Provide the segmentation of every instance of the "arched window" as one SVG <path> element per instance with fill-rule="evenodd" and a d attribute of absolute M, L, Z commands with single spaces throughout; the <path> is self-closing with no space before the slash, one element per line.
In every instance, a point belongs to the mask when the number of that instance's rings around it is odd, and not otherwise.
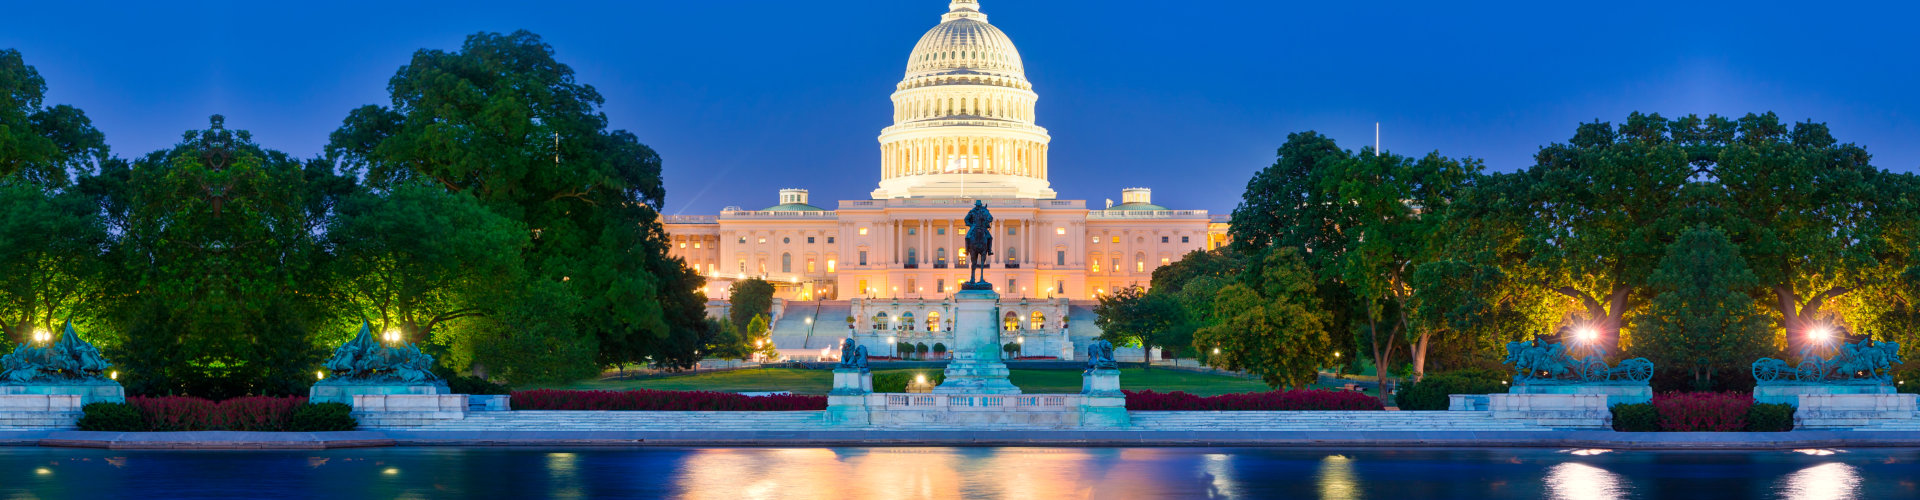
<path fill-rule="evenodd" d="M 1018 262 L 1017 254 L 1017 250 L 1012 247 L 1008 247 L 1006 254 L 1006 261 L 1010 263 Z"/>
<path fill-rule="evenodd" d="M 904 312 L 899 317 L 899 323 L 902 328 L 909 331 L 913 330 L 914 324 L 914 315 L 910 312 Z"/>
<path fill-rule="evenodd" d="M 878 312 L 873 319 L 875 330 L 885 330 L 888 322 L 889 316 L 884 312 Z"/>
<path fill-rule="evenodd" d="M 781 259 L 782 262 L 781 267 L 783 273 L 791 273 L 792 258 L 790 253 L 783 253 Z"/>
<path fill-rule="evenodd" d="M 1040 330 L 1044 329 L 1045 319 L 1045 314 L 1040 311 L 1033 311 L 1030 316 L 1031 330 Z"/>
<path fill-rule="evenodd" d="M 1136 272 L 1144 272 L 1144 262 L 1145 262 L 1143 253 L 1136 253 Z"/>
<path fill-rule="evenodd" d="M 1020 323 L 1020 319 L 1016 312 L 1007 312 L 1003 319 L 1003 328 L 1007 331 L 1015 331 L 1019 329 Z"/>
<path fill-rule="evenodd" d="M 935 332 L 940 331 L 940 314 L 936 311 L 931 311 L 927 313 L 926 330 L 930 332 Z"/>

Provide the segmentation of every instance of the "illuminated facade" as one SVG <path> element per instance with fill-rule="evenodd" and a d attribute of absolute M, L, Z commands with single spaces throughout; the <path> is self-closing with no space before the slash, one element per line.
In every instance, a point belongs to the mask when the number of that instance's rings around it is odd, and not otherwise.
<path fill-rule="evenodd" d="M 1223 245 L 1226 223 L 1202 210 L 1173 210 L 1153 204 L 1148 188 L 1125 189 L 1120 204 L 1088 208 L 1086 201 L 1057 199 L 1049 179 L 1049 134 L 1036 120 L 1037 93 L 1026 77 L 1020 55 L 1008 36 L 987 22 L 976 0 L 954 0 L 940 24 L 925 34 L 908 58 L 906 75 L 893 93 L 893 124 L 880 131 L 881 178 L 870 199 L 840 201 L 831 210 L 813 205 L 805 189 L 780 189 L 778 204 L 761 210 L 726 209 L 716 216 L 668 216 L 665 221 L 677 256 L 710 278 L 709 297 L 724 298 L 732 280 L 758 276 L 776 283 L 779 297 L 789 300 L 848 300 L 860 298 L 859 323 L 881 312 L 877 303 L 942 301 L 956 291 L 968 274 L 961 221 L 975 199 L 983 199 L 995 215 L 995 246 L 988 278 L 1005 298 L 1086 300 L 1132 285 L 1148 286 L 1152 271 L 1196 250 Z M 1040 312 L 1064 321 L 1064 304 Z"/>

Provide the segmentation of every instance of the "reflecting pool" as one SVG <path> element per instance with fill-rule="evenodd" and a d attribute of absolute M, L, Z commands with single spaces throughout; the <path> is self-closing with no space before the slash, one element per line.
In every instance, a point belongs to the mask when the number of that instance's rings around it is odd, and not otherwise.
<path fill-rule="evenodd" d="M 0 447 L 0 498 L 84 499 L 107 498 L 694 498 L 698 499 L 999 498 L 1324 498 L 1328 499 L 1513 498 L 1788 498 L 1793 499 L 1920 498 L 1920 449 L 1890 449 L 1705 452 L 1519 449 L 1026 448 L 576 448 L 385 448 L 300 452 L 159 452 Z"/>

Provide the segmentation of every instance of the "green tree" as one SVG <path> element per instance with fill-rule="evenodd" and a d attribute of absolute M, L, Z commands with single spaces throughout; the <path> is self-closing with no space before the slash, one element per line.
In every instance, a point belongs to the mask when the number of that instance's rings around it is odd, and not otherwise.
<path fill-rule="evenodd" d="M 1096 325 L 1102 329 L 1101 338 L 1118 345 L 1137 345 L 1149 352 L 1156 346 L 1172 346 L 1165 335 L 1174 331 L 1175 323 L 1181 319 L 1182 312 L 1178 304 L 1165 294 L 1153 294 L 1138 286 L 1130 286 L 1099 297 L 1095 307 Z"/>
<path fill-rule="evenodd" d="M 115 267 L 107 321 L 125 337 L 112 356 L 122 367 L 123 380 L 134 393 L 184 393 L 216 398 L 245 394 L 296 394 L 306 387 L 323 351 L 316 341 L 332 313 L 326 300 L 332 293 L 324 274 L 324 260 L 315 240 L 334 194 L 325 190 L 344 185 L 330 178 L 332 167 L 324 162 L 303 163 L 253 143 L 248 132 L 225 129 L 222 117 L 215 115 L 208 130 L 188 132 L 177 147 L 149 154 L 132 165 L 109 163 L 94 182 L 108 220 L 119 222 L 109 259 Z"/>
<path fill-rule="evenodd" d="M 519 330 L 510 335 L 558 335 L 569 339 L 525 339 L 528 344 L 580 344 L 601 365 L 634 362 L 689 367 L 698 357 L 708 324 L 694 312 L 705 300 L 698 290 L 702 283 L 669 254 L 657 210 L 664 197 L 659 156 L 626 131 L 608 131 L 600 94 L 591 86 L 578 83 L 572 69 L 554 59 L 553 49 L 532 33 L 521 31 L 510 34 L 482 33 L 468 37 L 459 51 L 421 50 L 389 81 L 392 107 L 368 106 L 354 110 L 332 136 L 327 150 L 352 171 L 363 172 L 369 184 L 378 188 L 416 180 L 472 195 L 490 210 L 525 225 L 533 235 L 524 266 L 533 279 L 557 284 L 562 292 L 545 314 L 569 314 L 551 329 Z"/>
<path fill-rule="evenodd" d="M 476 336 L 450 325 L 476 326 L 493 319 L 499 309 L 514 307 L 528 283 L 519 261 L 530 243 L 527 231 L 518 223 L 487 210 L 468 194 L 414 182 L 401 184 L 378 193 L 362 193 L 345 200 L 328 226 L 327 237 L 335 256 L 340 295 L 353 308 L 356 319 L 369 321 L 382 331 L 398 330 L 404 338 L 431 346 L 455 346 L 454 350 L 438 349 L 435 353 L 445 365 L 463 360 L 478 373 L 485 373 L 486 361 L 471 358 L 472 346 L 458 345 L 473 342 Z"/>
<path fill-rule="evenodd" d="M 770 328 L 766 316 L 753 316 L 748 323 L 743 340 L 747 343 L 752 345 L 752 353 L 761 356 L 766 359 L 775 359 L 778 354 L 777 348 L 770 337 Z"/>
<path fill-rule="evenodd" d="M 1318 380 L 1318 368 L 1332 361 L 1331 343 L 1324 323 L 1328 316 L 1314 290 L 1315 277 L 1298 248 L 1287 247 L 1268 252 L 1259 272 L 1264 275 L 1263 289 L 1257 291 L 1243 284 L 1230 284 L 1220 289 L 1213 301 L 1214 322 L 1194 333 L 1193 346 L 1209 353 L 1205 358 L 1209 365 L 1228 370 L 1245 371 L 1258 375 L 1272 387 L 1305 388 Z"/>
<path fill-rule="evenodd" d="M 1673 235 L 1685 225 L 1679 218 L 1691 205 L 1680 193 L 1696 172 L 1693 152 L 1669 135 L 1669 123 L 1659 115 L 1632 114 L 1618 130 L 1606 122 L 1582 123 L 1569 143 L 1544 146 L 1536 156 L 1536 164 L 1522 174 L 1530 181 L 1519 219 L 1525 221 L 1523 248 L 1504 264 L 1506 274 L 1565 297 L 1572 302 L 1564 326 L 1593 329 L 1618 353 L 1629 314 L 1643 307 L 1647 297 L 1645 287 Z"/>
<path fill-rule="evenodd" d="M 1701 226 L 1684 233 L 1670 246 L 1650 282 L 1650 290 L 1654 295 L 1646 313 L 1635 319 L 1636 352 L 1644 354 L 1661 367 L 1686 367 L 1699 390 L 1712 390 L 1712 373 L 1737 368 L 1772 351 L 1768 325 L 1770 318 L 1758 307 L 1751 295 L 1761 288 L 1757 279 L 1749 270 L 1730 239 L 1721 231 Z"/>
<path fill-rule="evenodd" d="M 44 107 L 45 81 L 17 50 L 0 50 L 0 342 L 26 340 L 34 330 L 53 331 L 61 320 L 74 319 L 88 296 L 98 292 L 97 283 L 91 279 L 98 270 L 108 234 L 94 204 L 82 191 L 71 187 L 76 176 L 91 173 L 109 152 L 102 135 L 79 109 L 64 105 Z M 76 318 L 86 324 L 90 317 Z"/>
<path fill-rule="evenodd" d="M 80 110 L 67 105 L 43 106 L 47 85 L 33 66 L 26 65 L 21 53 L 13 49 L 0 50 L 0 178 L 52 188 L 69 186 L 77 174 L 86 173 L 108 157 L 103 135 Z"/>
<path fill-rule="evenodd" d="M 771 315 L 772 300 L 775 289 L 771 283 L 759 278 L 751 278 L 735 282 L 730 292 L 728 318 L 735 324 L 748 324 L 755 318 L 765 318 Z"/>

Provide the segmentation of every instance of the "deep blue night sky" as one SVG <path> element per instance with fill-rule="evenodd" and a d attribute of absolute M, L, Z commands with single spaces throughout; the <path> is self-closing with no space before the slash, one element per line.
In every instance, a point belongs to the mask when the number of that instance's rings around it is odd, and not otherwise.
<path fill-rule="evenodd" d="M 1289 132 L 1319 129 L 1351 149 L 1371 144 L 1374 122 L 1382 122 L 1388 151 L 1479 157 L 1494 171 L 1522 169 L 1540 145 L 1566 140 L 1580 121 L 1619 121 L 1635 109 L 1671 115 L 1776 111 L 1789 121 L 1827 121 L 1841 140 L 1865 145 L 1883 169 L 1920 170 L 1920 44 L 1911 29 L 1920 12 L 1917 2 L 1399 2 L 982 0 L 984 12 L 1018 44 L 1040 97 L 1039 122 L 1054 135 L 1051 179 L 1062 198 L 1090 200 L 1091 207 L 1131 186 L 1153 187 L 1157 204 L 1230 211 L 1251 173 L 1267 165 Z M 350 108 L 387 103 L 386 80 L 419 48 L 455 49 L 470 32 L 527 29 L 543 35 L 580 79 L 602 91 L 613 127 L 631 130 L 665 157 L 669 213 L 708 214 L 730 204 L 755 209 L 774 204 L 778 187 L 810 187 L 817 205 L 865 197 L 878 180 L 877 134 L 892 116 L 888 97 L 915 42 L 946 10 L 946 0 L 770 1 L 761 0 L 550 2 L 7 2 L 0 12 L 0 48 L 18 48 L 49 82 L 49 101 L 84 108 L 123 158 L 165 147 L 218 112 L 268 147 L 314 157 Z"/>

